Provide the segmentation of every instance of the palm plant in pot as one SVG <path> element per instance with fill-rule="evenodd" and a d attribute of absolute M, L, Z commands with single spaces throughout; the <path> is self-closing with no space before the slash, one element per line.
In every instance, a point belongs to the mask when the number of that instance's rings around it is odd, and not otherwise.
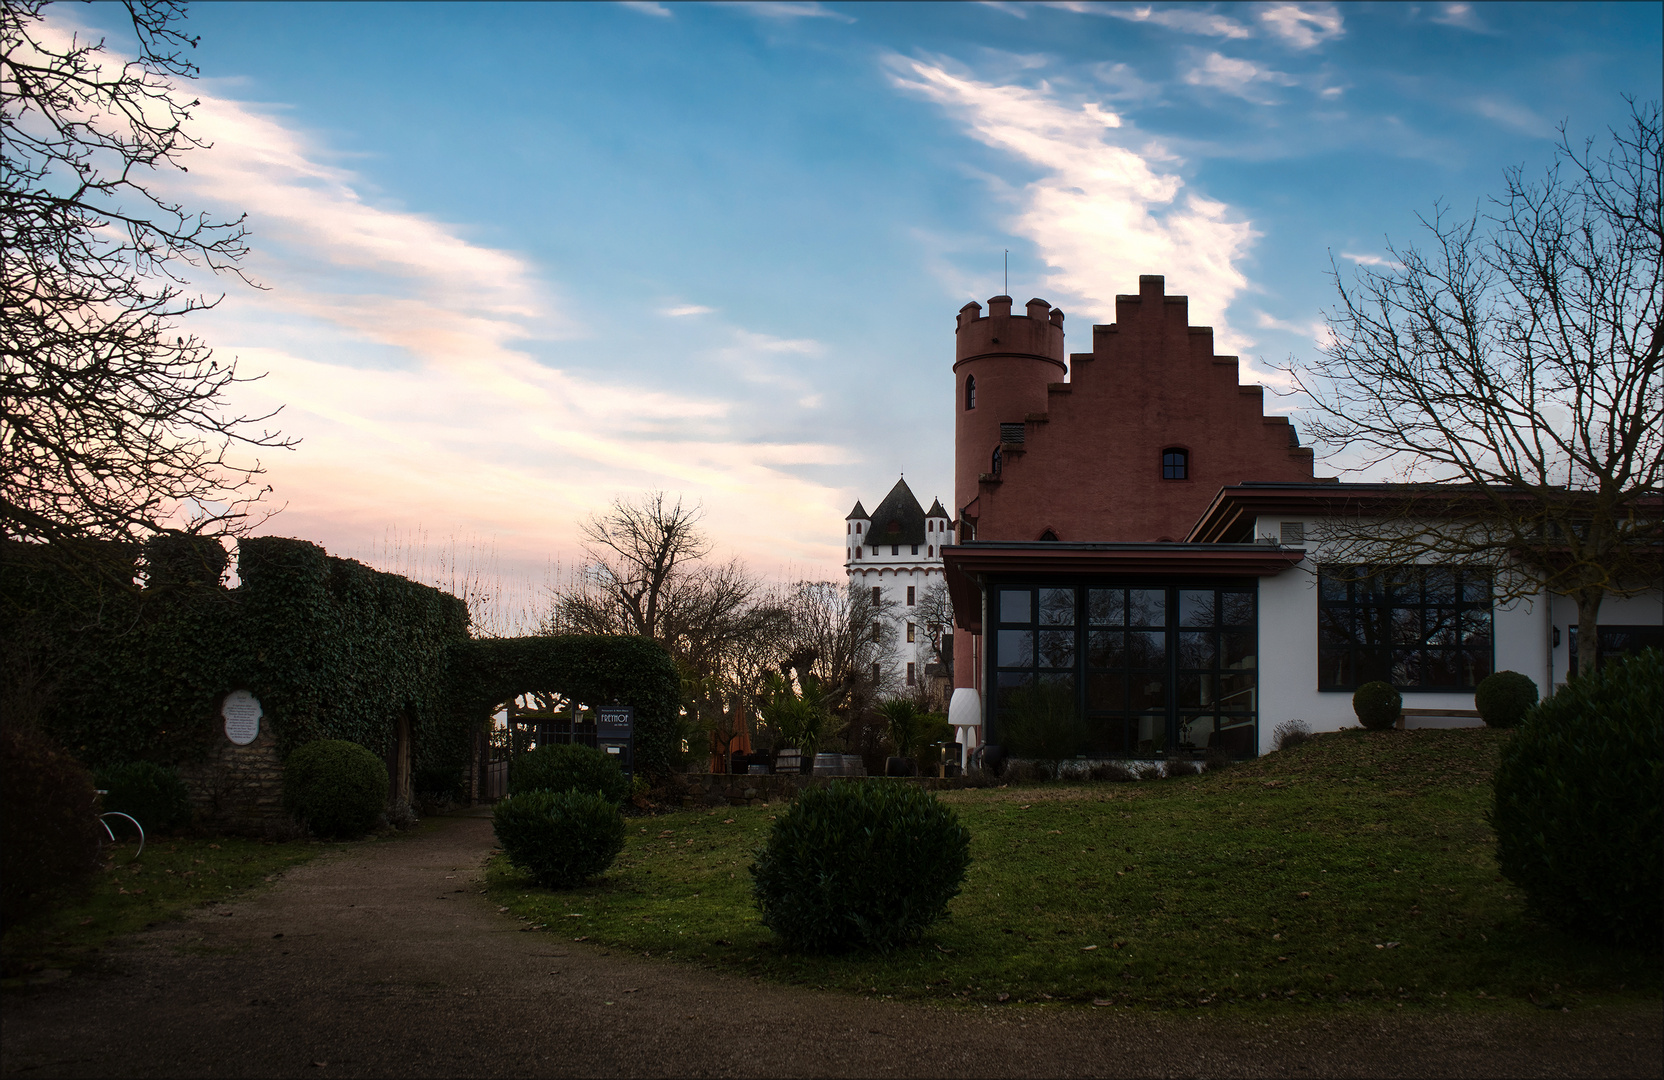
<path fill-rule="evenodd" d="M 886 722 L 888 736 L 895 754 L 886 760 L 885 776 L 911 776 L 917 774 L 916 749 L 924 740 L 927 721 L 926 716 L 914 701 L 908 698 L 897 697 L 881 702 L 877 709 Z"/>
<path fill-rule="evenodd" d="M 798 677 L 796 686 L 782 675 L 770 674 L 759 706 L 763 720 L 776 734 L 777 760 L 788 759 L 792 752 L 798 753 L 799 771 L 806 774 L 812 772 L 815 755 L 827 732 L 829 715 L 820 681 L 811 674 Z"/>

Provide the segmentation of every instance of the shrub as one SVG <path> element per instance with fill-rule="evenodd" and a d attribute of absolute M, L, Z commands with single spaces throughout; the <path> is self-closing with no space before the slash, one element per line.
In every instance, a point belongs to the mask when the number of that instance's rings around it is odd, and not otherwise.
<path fill-rule="evenodd" d="M 1089 775 L 1094 781 L 1111 782 L 1130 782 L 1136 779 L 1133 773 L 1123 766 L 1112 762 L 1096 762 L 1089 768 Z"/>
<path fill-rule="evenodd" d="M 102 830 L 97 821 L 97 798 L 91 774 L 58 745 L 39 733 L 17 726 L 0 729 L 0 921 L 8 926 L 43 906 L 52 892 L 67 891 L 85 884 L 96 871 Z"/>
<path fill-rule="evenodd" d="M 1394 728 L 1402 711 L 1402 696 L 1396 689 L 1386 682 L 1375 681 L 1359 686 L 1353 696 L 1353 709 L 1363 727 L 1370 730 L 1380 731 Z"/>
<path fill-rule="evenodd" d="M 1302 719 L 1292 719 L 1279 723 L 1273 730 L 1273 739 L 1279 751 L 1289 749 L 1307 742 L 1313 737 L 1309 727 Z"/>
<path fill-rule="evenodd" d="M 1139 767 L 1137 771 L 1137 775 L 1140 780 L 1155 780 L 1163 777 L 1163 770 L 1160 765 L 1152 764 L 1147 764 Z"/>
<path fill-rule="evenodd" d="M 545 745 L 519 757 L 512 763 L 509 787 L 510 795 L 539 790 L 558 791 L 576 790 L 600 795 L 616 806 L 630 794 L 630 781 L 624 774 L 615 757 L 593 747 L 572 743 Z"/>
<path fill-rule="evenodd" d="M 1538 702 L 1539 692 L 1535 682 L 1525 675 L 1512 671 L 1499 671 L 1488 676 L 1479 683 L 1475 693 L 1475 706 L 1487 726 L 1497 728 L 1512 728 L 1517 726 L 1530 708 Z"/>
<path fill-rule="evenodd" d="M 510 863 L 528 873 L 538 884 L 551 889 L 573 887 L 607 870 L 624 846 L 625 822 L 615 803 L 599 793 L 568 789 L 564 791 L 528 790 L 501 800 L 493 811 L 494 832 Z"/>
<path fill-rule="evenodd" d="M 188 790 L 175 769 L 151 762 L 137 761 L 109 768 L 97 774 L 97 786 L 105 792 L 102 802 L 103 810 L 126 813 L 136 819 L 147 832 L 169 830 L 189 820 L 191 809 Z"/>
<path fill-rule="evenodd" d="M 285 807 L 317 835 L 350 838 L 363 835 L 380 821 L 389 796 L 389 779 L 385 764 L 365 747 L 346 740 L 317 740 L 297 748 L 285 762 L 283 789 Z"/>
<path fill-rule="evenodd" d="M 1521 888 L 1536 911 L 1573 933 L 1657 949 L 1664 920 L 1664 655 L 1648 649 L 1573 680 L 1531 710 L 1501 752 L 1490 819 L 1498 838 L 1498 860 L 1503 873 Z"/>
<path fill-rule="evenodd" d="M 1221 746 L 1211 746 L 1206 752 L 1202 768 L 1207 772 L 1217 772 L 1228 768 L 1234 764 L 1234 759 Z"/>
<path fill-rule="evenodd" d="M 1163 769 L 1164 777 L 1171 779 L 1198 775 L 1199 771 L 1195 763 L 1184 757 L 1173 757 L 1166 760 Z"/>
<path fill-rule="evenodd" d="M 946 915 L 948 902 L 957 894 L 970 861 L 969 834 L 952 810 L 914 784 L 832 782 L 828 787 L 805 790 L 774 825 L 752 868 L 754 900 L 762 912 L 762 922 L 795 948 L 810 951 L 838 951 L 856 946 L 886 950 L 919 937 L 929 925 Z"/>

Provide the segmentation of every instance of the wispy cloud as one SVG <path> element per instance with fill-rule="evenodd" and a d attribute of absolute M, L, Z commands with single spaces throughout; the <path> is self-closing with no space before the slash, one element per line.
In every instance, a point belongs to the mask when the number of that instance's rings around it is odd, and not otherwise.
<path fill-rule="evenodd" d="M 687 317 L 714 313 L 715 309 L 706 306 L 693 304 L 684 304 L 661 309 L 660 314 L 669 317 Z"/>
<path fill-rule="evenodd" d="M 1085 14 L 1101 15 L 1130 21 L 1147 23 L 1183 33 L 1232 39 L 1240 39 L 1252 36 L 1252 31 L 1242 23 L 1226 16 L 1192 7 L 1178 7 L 1158 8 L 1148 5 L 1130 6 L 1108 6 L 1096 4 L 1062 2 L 1049 5 Z"/>
<path fill-rule="evenodd" d="M 1369 267 L 1380 267 L 1392 269 L 1402 269 L 1402 264 L 1384 256 L 1366 253 L 1341 252 L 1341 257 L 1352 262 L 1357 265 Z"/>
<path fill-rule="evenodd" d="M 1432 22 L 1468 30 L 1477 33 L 1490 34 L 1494 32 L 1479 16 L 1472 3 L 1446 3 L 1438 6 L 1436 12 L 1429 17 Z"/>
<path fill-rule="evenodd" d="M 1333 4 L 1274 3 L 1261 8 L 1258 17 L 1269 33 L 1295 49 L 1308 50 L 1344 34 L 1343 18 Z"/>
<path fill-rule="evenodd" d="M 1305 322 L 1290 321 L 1275 317 L 1263 311 L 1257 311 L 1255 317 L 1255 325 L 1262 329 L 1272 329 L 1306 338 L 1320 345 L 1328 342 L 1332 336 L 1327 322 L 1322 319 L 1315 319 Z"/>
<path fill-rule="evenodd" d="M 621 6 L 645 14 L 660 17 L 668 18 L 672 17 L 672 12 L 662 4 L 651 0 L 618 0 Z"/>
<path fill-rule="evenodd" d="M 725 5 L 743 10 L 760 17 L 779 19 L 808 18 L 827 18 L 852 24 L 857 20 L 846 13 L 825 7 L 815 0 L 802 0 L 798 3 L 791 0 L 737 0 Z"/>
<path fill-rule="evenodd" d="M 1237 220 L 1227 205 L 1187 189 L 1180 176 L 1156 169 L 1152 162 L 1170 165 L 1170 158 L 1154 143 L 1137 152 L 1108 137 L 1122 127 L 1121 118 L 1095 102 L 1065 102 L 1044 82 L 1036 88 L 988 83 L 949 68 L 947 62 L 891 56 L 889 62 L 896 86 L 943 105 L 978 140 L 1040 169 L 1044 175 L 1013 193 L 1018 208 L 1013 228 L 1034 243 L 1052 269 L 1044 282 L 1055 300 L 1074 298 L 1086 304 L 1092 317 L 1110 317 L 1115 294 L 1130 291 L 1139 273 L 1165 273 L 1172 291 L 1188 291 L 1193 297 L 1194 322 L 1212 321 L 1224 339 L 1230 336 L 1222 312 L 1247 281 L 1237 267 L 1256 234 L 1248 222 Z"/>
<path fill-rule="evenodd" d="M 1487 95 L 1474 99 L 1470 104 L 1471 109 L 1478 114 L 1503 125 L 1530 135 L 1545 137 L 1552 137 L 1557 132 L 1553 124 L 1525 106 L 1495 95 Z"/>
<path fill-rule="evenodd" d="M 1276 100 L 1262 92 L 1265 85 L 1291 86 L 1298 82 L 1293 76 L 1240 58 L 1227 57 L 1217 52 L 1210 52 L 1185 72 L 1184 79 L 1188 84 L 1213 88 L 1258 104 L 1273 104 Z"/>

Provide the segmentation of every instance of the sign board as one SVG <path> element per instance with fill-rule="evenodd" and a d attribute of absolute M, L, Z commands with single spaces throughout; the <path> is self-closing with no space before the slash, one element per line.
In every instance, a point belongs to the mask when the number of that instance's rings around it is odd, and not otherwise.
<path fill-rule="evenodd" d="M 631 739 L 633 733 L 634 708 L 629 706 L 602 706 L 596 708 L 597 739 L 603 741 Z"/>
<path fill-rule="evenodd" d="M 235 745 L 247 745 L 255 741 L 259 734 L 259 724 L 264 712 L 259 702 L 248 690 L 238 690 L 227 695 L 222 706 L 226 737 Z"/>

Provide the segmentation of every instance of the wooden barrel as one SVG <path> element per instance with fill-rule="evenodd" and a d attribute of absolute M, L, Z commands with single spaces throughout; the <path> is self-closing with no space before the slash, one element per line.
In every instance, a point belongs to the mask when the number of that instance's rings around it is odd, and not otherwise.
<path fill-rule="evenodd" d="M 813 771 L 814 775 L 825 776 L 843 776 L 843 755 L 835 753 L 817 753 L 814 760 Z"/>
<path fill-rule="evenodd" d="M 844 754 L 842 758 L 843 764 L 843 776 L 863 777 L 867 775 L 864 762 L 860 755 Z"/>
<path fill-rule="evenodd" d="M 778 751 L 775 762 L 776 772 L 782 774 L 794 774 L 799 772 L 801 767 L 801 755 L 799 750 L 795 748 L 789 748 Z"/>

